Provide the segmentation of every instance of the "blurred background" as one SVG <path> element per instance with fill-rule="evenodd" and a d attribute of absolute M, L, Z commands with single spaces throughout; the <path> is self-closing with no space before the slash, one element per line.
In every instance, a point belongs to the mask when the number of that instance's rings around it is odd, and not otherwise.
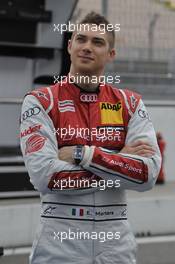
<path fill-rule="evenodd" d="M 116 46 L 117 56 L 115 61 L 106 67 L 106 75 L 120 76 L 120 82 L 116 87 L 123 88 L 128 88 L 141 93 L 152 119 L 157 135 L 158 141 L 163 158 L 163 166 L 156 185 L 154 189 L 145 193 L 139 193 L 128 191 L 129 209 L 129 218 L 138 243 L 138 264 L 175 264 L 175 164 L 174 160 L 175 152 L 175 0 L 78 0 L 10 0 L 0 0 L 0 7 L 0 137 L 0 256 L 0 264 L 23 264 L 28 263 L 28 257 L 39 218 L 39 195 L 33 188 L 29 181 L 28 175 L 24 165 L 19 146 L 19 121 L 22 99 L 27 92 L 41 86 L 46 86 L 54 83 L 54 76 L 61 76 L 68 73 L 70 62 L 67 52 L 67 42 L 70 37 L 70 31 L 62 34 L 55 29 L 55 25 L 71 22 L 75 23 L 92 10 L 104 14 L 112 24 L 120 24 L 120 31 L 116 33 Z"/>

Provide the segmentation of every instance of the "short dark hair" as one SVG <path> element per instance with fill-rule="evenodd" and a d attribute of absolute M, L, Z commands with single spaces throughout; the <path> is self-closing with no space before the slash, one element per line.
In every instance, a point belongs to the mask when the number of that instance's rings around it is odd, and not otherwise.
<path fill-rule="evenodd" d="M 98 26 L 102 24 L 105 25 L 105 28 L 109 37 L 109 42 L 110 48 L 114 48 L 115 40 L 115 33 L 114 29 L 109 31 L 107 27 L 110 24 L 108 20 L 103 16 L 102 15 L 92 11 L 93 12 L 88 13 L 79 23 L 80 24 L 93 24 L 98 25 Z"/>

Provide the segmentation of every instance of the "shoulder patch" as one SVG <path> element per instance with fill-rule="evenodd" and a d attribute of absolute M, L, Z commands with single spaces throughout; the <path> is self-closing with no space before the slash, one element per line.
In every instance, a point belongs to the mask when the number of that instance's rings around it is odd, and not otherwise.
<path fill-rule="evenodd" d="M 30 92 L 29 92 L 25 95 L 32 95 L 36 97 L 46 111 L 49 112 L 50 109 L 51 111 L 52 101 L 53 101 L 52 97 L 52 93 L 50 89 L 50 87 L 45 87 L 43 88 L 39 88 Z"/>
<path fill-rule="evenodd" d="M 140 101 L 141 97 L 141 95 L 135 92 L 125 89 L 123 90 L 126 96 L 129 106 L 129 107 L 132 112 L 133 113 L 134 113 Z"/>

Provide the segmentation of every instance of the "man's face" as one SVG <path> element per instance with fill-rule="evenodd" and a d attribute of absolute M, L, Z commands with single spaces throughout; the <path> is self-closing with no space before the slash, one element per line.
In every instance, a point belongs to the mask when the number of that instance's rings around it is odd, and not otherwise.
<path fill-rule="evenodd" d="M 114 49 L 110 49 L 109 44 L 109 37 L 107 33 L 103 33 L 99 30 L 94 31 L 94 27 L 93 30 L 88 30 L 84 29 L 74 32 L 72 39 L 69 41 L 68 48 L 69 53 L 71 57 L 71 60 L 73 68 L 75 73 L 81 73 L 94 75 L 103 72 L 106 63 L 114 59 L 115 53 Z M 89 25 L 89 28 L 91 29 L 91 25 Z"/>

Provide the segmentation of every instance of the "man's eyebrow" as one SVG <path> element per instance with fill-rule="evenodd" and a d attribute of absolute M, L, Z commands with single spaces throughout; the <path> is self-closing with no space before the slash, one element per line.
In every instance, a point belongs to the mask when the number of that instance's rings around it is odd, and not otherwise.
<path fill-rule="evenodd" d="M 100 37 L 92 37 L 93 40 L 99 40 L 105 42 L 105 39 Z M 83 34 L 79 33 L 78 32 L 76 36 L 80 36 L 86 38 L 87 36 Z"/>
<path fill-rule="evenodd" d="M 86 38 L 84 37 L 88 37 L 87 36 L 80 33 L 79 34 L 78 32 L 76 36 L 80 36 Z"/>
<path fill-rule="evenodd" d="M 98 40 L 99 42 L 99 40 L 104 42 L 105 43 L 106 42 L 104 38 L 97 37 L 93 37 L 93 40 Z"/>

